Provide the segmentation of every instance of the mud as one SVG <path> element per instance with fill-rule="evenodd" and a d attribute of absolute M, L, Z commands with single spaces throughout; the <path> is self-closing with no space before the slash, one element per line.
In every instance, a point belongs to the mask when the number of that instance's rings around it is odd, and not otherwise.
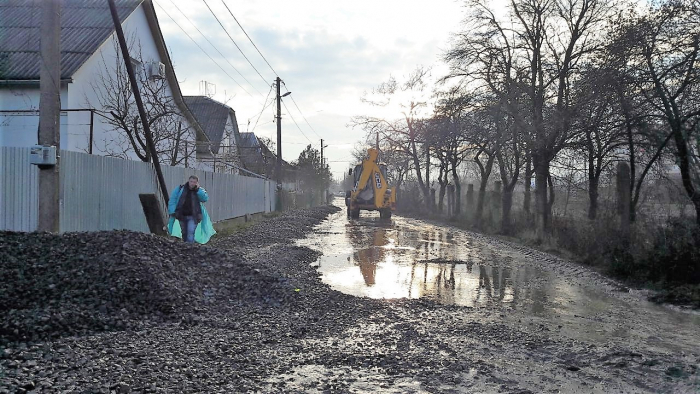
<path fill-rule="evenodd" d="M 451 388 L 460 391 L 496 391 L 513 389 L 537 392 L 693 392 L 700 390 L 700 380 L 696 373 L 700 360 L 700 314 L 646 302 L 647 292 L 628 288 L 585 267 L 536 250 L 456 228 L 397 216 L 388 222 L 371 213 L 363 213 L 360 219 L 348 220 L 341 211 L 318 227 L 314 234 L 297 243 L 324 252 L 315 264 L 323 281 L 336 290 L 359 297 L 389 300 L 400 298 L 423 299 L 440 304 L 416 319 L 411 317 L 410 306 L 402 320 L 410 320 L 416 328 L 432 334 L 442 331 L 440 345 L 487 368 L 470 368 L 467 374 L 459 374 L 461 383 Z M 486 378 L 473 378 L 485 374 Z"/>
<path fill-rule="evenodd" d="M 231 273 L 219 276 L 225 287 L 209 276 L 207 285 L 222 289 L 215 302 L 175 320 L 159 321 L 144 319 L 133 329 L 88 333 L 43 341 L 15 342 L 0 350 L 0 392 L 93 392 L 116 393 L 145 392 L 241 392 L 516 393 L 568 392 L 577 393 L 691 393 L 700 390 L 697 368 L 700 361 L 700 316 L 650 304 L 636 291 L 620 292 L 618 284 L 574 264 L 549 255 L 460 230 L 396 216 L 387 226 L 366 215 L 350 224 L 338 208 L 319 208 L 292 212 L 254 225 L 246 231 L 213 241 L 218 253 L 227 253 L 251 274 L 245 289 L 268 286 L 270 277 L 290 294 L 279 303 L 242 302 L 244 295 L 230 286 Z M 368 270 L 359 266 L 363 248 L 373 258 Z M 371 241 L 382 236 L 387 242 L 378 246 Z M 386 285 L 395 290 L 366 290 Z M 416 272 L 411 280 L 412 265 Z"/>

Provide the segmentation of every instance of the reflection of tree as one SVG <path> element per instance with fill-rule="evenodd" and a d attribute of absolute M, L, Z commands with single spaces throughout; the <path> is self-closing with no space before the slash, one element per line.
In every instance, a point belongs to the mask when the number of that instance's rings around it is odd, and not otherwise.
<path fill-rule="evenodd" d="M 483 265 L 479 265 L 479 285 L 477 290 L 476 301 L 479 302 L 482 298 L 483 295 L 487 300 L 491 298 L 491 283 L 488 275 L 486 271 L 486 267 Z"/>
<path fill-rule="evenodd" d="M 511 270 L 507 268 L 490 267 L 479 265 L 479 286 L 476 292 L 475 301 L 477 302 L 497 300 L 499 303 L 504 301 L 506 294 L 509 290 L 513 293 L 513 298 L 512 302 L 516 302 L 518 295 L 518 291 L 511 278 Z"/>

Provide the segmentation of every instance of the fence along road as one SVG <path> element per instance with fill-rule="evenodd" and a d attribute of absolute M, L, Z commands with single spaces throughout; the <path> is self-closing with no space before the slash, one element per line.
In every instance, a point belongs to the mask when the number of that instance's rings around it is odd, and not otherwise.
<path fill-rule="evenodd" d="M 154 174 L 150 164 L 142 162 L 61 150 L 60 232 L 124 229 L 143 232 L 149 231 L 138 196 L 142 193 L 152 193 L 159 197 Z M 163 170 L 169 193 L 193 174 L 200 178 L 200 184 L 209 192 L 210 200 L 205 204 L 213 222 L 255 213 L 269 212 L 275 209 L 275 185 L 273 181 L 239 175 L 225 174 L 167 166 Z M 38 169 L 29 163 L 29 148 L 0 147 L 0 180 L 3 185 L 0 189 L 0 230 L 21 231 L 35 231 L 37 227 L 38 205 Z"/>

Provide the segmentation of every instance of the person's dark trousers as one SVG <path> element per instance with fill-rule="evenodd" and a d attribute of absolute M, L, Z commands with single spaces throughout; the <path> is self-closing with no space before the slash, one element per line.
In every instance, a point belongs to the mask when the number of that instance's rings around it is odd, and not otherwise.
<path fill-rule="evenodd" d="M 196 222 L 193 216 L 186 216 L 180 221 L 180 225 L 182 234 L 182 241 L 189 243 L 194 243 L 194 238 L 196 227 Z"/>

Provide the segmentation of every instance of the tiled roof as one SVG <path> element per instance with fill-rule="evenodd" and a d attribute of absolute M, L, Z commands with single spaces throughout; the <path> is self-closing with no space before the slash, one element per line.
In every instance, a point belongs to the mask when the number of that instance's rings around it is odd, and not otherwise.
<path fill-rule="evenodd" d="M 41 0 L 0 0 L 0 80 L 38 80 L 40 71 L 40 44 Z M 107 0 L 63 0 L 61 16 L 61 79 L 69 79 L 109 36 L 114 30 L 113 23 Z M 143 0 L 115 0 L 119 17 L 122 22 L 141 4 Z"/>
<path fill-rule="evenodd" d="M 224 104 L 205 96 L 184 96 L 184 101 L 200 125 L 201 125 L 211 144 L 212 153 L 218 153 L 222 139 L 224 135 L 227 119 L 232 109 Z"/>

